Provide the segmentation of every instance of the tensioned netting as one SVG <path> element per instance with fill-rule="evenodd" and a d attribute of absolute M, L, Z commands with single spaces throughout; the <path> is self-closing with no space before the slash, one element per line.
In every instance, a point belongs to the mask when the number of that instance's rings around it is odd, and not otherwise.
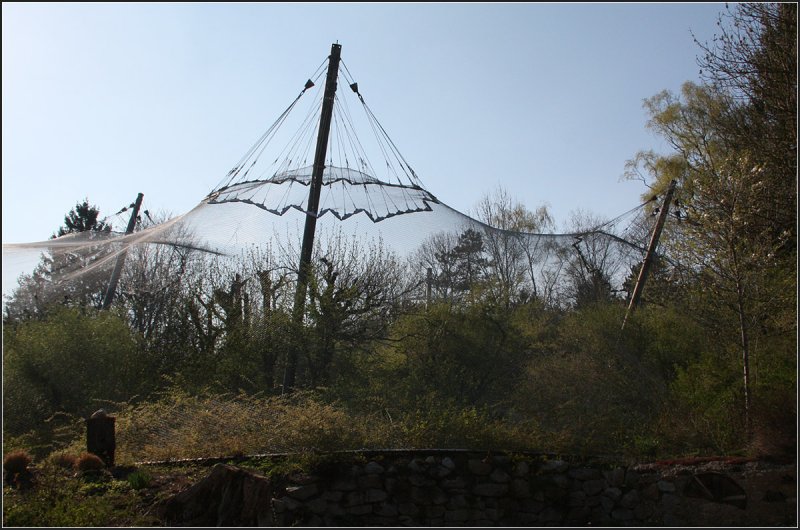
<path fill-rule="evenodd" d="M 193 210 L 170 220 L 141 227 L 132 234 L 87 232 L 72 234 L 47 241 L 22 244 L 3 244 L 3 266 L 30 274 L 44 255 L 46 273 L 36 278 L 53 288 L 75 282 L 104 284 L 121 257 L 136 261 L 128 254 L 159 255 L 169 251 L 232 264 L 260 255 L 265 262 L 252 270 L 296 272 L 306 216 L 317 216 L 313 264 L 349 262 L 337 253 L 358 251 L 363 259 L 374 259 L 375 253 L 401 264 L 408 278 L 407 297 L 454 296 L 467 290 L 471 280 L 491 278 L 525 292 L 526 296 L 544 296 L 552 300 L 574 298 L 578 283 L 598 284 L 616 296 L 624 296 L 625 282 L 642 259 L 652 219 L 641 204 L 612 220 L 588 220 L 569 234 L 548 233 L 549 227 L 529 216 L 488 215 L 481 221 L 453 209 L 429 193 L 370 109 L 345 65 L 339 71 L 317 213 L 307 211 L 323 103 L 322 79 L 325 61 L 295 99 L 214 188 Z M 514 204 L 498 204 L 502 214 L 512 212 Z"/>

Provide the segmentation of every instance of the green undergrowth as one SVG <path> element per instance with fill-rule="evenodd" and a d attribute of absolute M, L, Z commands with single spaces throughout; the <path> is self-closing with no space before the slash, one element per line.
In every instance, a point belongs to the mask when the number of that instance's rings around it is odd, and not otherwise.
<path fill-rule="evenodd" d="M 107 471 L 84 474 L 76 473 L 50 462 L 45 462 L 32 469 L 31 482 L 22 486 L 5 484 L 3 490 L 3 527 L 33 527 L 144 526 L 158 525 L 158 520 L 150 511 L 151 498 L 125 478 L 115 478 Z"/>

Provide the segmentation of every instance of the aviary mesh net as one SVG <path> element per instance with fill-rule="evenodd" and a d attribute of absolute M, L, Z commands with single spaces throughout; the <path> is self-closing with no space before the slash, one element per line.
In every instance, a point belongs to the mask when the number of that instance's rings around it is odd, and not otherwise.
<path fill-rule="evenodd" d="M 499 215 L 487 224 L 451 208 L 428 192 L 366 103 L 343 61 L 336 94 L 320 195 L 313 264 L 348 261 L 347 252 L 358 252 L 361 259 L 375 259 L 375 253 L 401 266 L 410 286 L 405 292 L 411 299 L 434 295 L 450 296 L 462 290 L 454 279 L 459 263 L 475 258 L 474 274 L 512 282 L 528 296 L 548 296 L 554 300 L 581 276 L 587 278 L 602 276 L 608 290 L 622 297 L 624 281 L 643 256 L 652 220 L 640 205 L 614 219 L 588 224 L 573 233 L 559 234 L 524 231 Z M 300 246 L 307 209 L 323 92 L 320 81 L 325 72 L 325 61 L 296 98 L 221 181 L 193 210 L 163 223 L 140 223 L 133 234 L 84 232 L 40 242 L 3 245 L 3 265 L 12 269 L 26 268 L 29 275 L 43 255 L 48 262 L 48 273 L 40 280 L 50 283 L 53 293 L 70 282 L 95 283 L 97 288 L 106 282 L 120 256 L 126 256 L 126 275 L 131 267 L 131 254 L 155 256 L 171 251 L 233 270 L 257 255 L 262 262 L 252 264 L 252 275 L 263 269 L 296 273 Z M 370 131 L 371 135 L 357 135 L 355 130 Z"/>

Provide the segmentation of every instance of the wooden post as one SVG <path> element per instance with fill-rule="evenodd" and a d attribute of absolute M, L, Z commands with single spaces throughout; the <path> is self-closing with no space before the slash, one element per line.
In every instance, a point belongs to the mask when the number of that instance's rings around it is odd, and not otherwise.
<path fill-rule="evenodd" d="M 629 316 L 634 310 L 638 304 L 652 263 L 652 259 L 658 244 L 661 232 L 666 220 L 672 196 L 676 185 L 676 181 L 672 180 L 669 186 L 648 246 L 631 298 L 622 326 L 623 331 Z"/>
<path fill-rule="evenodd" d="M 87 426 L 87 451 L 100 457 L 108 467 L 114 467 L 115 445 L 115 417 L 108 415 L 102 408 L 94 413 L 91 417 L 86 420 Z"/>
<path fill-rule="evenodd" d="M 113 301 L 116 288 L 122 269 L 127 252 L 127 250 L 123 250 L 117 258 L 116 262 L 102 305 L 102 309 L 107 309 Z M 125 234 L 130 234 L 134 232 L 137 217 L 143 198 L 143 194 L 139 193 L 133 206 L 133 210 Z"/>
<path fill-rule="evenodd" d="M 331 50 L 321 113 L 314 163 L 312 173 L 298 273 L 298 281 L 294 300 L 293 317 L 295 323 L 300 325 L 303 321 L 308 279 L 310 271 L 318 209 L 332 116 L 336 89 L 341 50 L 341 45 L 333 44 Z M 283 392 L 292 391 L 295 381 L 297 358 L 297 351 L 290 349 L 284 371 Z"/>

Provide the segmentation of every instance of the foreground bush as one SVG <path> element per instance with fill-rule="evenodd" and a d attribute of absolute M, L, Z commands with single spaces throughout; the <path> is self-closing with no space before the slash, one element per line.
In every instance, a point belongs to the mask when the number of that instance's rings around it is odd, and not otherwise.
<path fill-rule="evenodd" d="M 28 467 L 32 460 L 26 451 L 16 451 L 11 453 L 10 453 L 4 457 L 3 468 L 6 474 L 6 481 L 10 483 L 14 481 L 17 476 L 22 475 L 28 472 Z"/>

